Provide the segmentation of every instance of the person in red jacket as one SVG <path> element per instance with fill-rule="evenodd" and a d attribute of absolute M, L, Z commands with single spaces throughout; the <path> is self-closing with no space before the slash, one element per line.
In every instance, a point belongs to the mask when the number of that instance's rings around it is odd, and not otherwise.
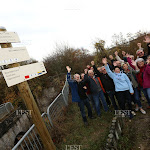
<path fill-rule="evenodd" d="M 147 58 L 146 64 L 147 63 L 145 66 L 145 67 L 143 75 L 143 89 L 146 89 L 149 100 L 150 100 L 150 54 Z"/>
<path fill-rule="evenodd" d="M 144 95 L 146 98 L 149 106 L 146 108 L 150 108 L 150 99 L 149 99 L 147 91 L 145 87 L 143 89 L 143 79 L 145 79 L 145 77 L 143 78 L 144 73 L 146 68 L 146 66 L 145 62 L 143 58 L 139 58 L 137 59 L 136 59 L 135 63 L 136 61 L 137 65 L 140 70 L 140 71 L 136 76 L 139 86 L 138 86 L 141 91 L 143 91 Z M 127 60 L 130 65 L 134 70 L 135 68 L 136 67 L 132 64 L 135 62 L 131 60 L 130 57 L 127 56 Z"/>

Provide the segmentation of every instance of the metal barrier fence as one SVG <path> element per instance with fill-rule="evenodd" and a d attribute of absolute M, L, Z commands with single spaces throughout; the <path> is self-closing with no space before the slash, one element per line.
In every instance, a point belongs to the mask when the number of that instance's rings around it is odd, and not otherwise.
<path fill-rule="evenodd" d="M 12 104 L 13 103 L 8 102 L 7 103 L 1 104 L 0 107 L 0 120 L 3 118 L 13 110 L 14 108 Z"/>
<path fill-rule="evenodd" d="M 69 85 L 66 79 L 65 84 L 65 85 L 62 90 L 62 94 L 65 102 L 66 102 L 66 105 L 68 105 L 68 99 L 69 89 Z"/>
<path fill-rule="evenodd" d="M 66 81 L 61 93 L 56 97 L 54 101 L 50 104 L 47 110 L 47 114 L 50 122 L 51 122 L 51 123 L 53 127 L 53 121 L 57 120 L 58 117 L 62 115 L 61 114 L 64 112 L 62 111 L 64 107 L 68 105 L 68 101 L 69 87 L 68 82 Z"/>
<path fill-rule="evenodd" d="M 12 149 L 13 150 L 25 150 L 27 149 L 30 150 L 30 149 L 37 150 L 35 149 L 39 150 L 43 150 L 44 148 L 42 143 L 39 137 L 39 135 L 34 124 L 30 127 L 30 128 L 18 142 Z M 46 113 L 43 113 L 41 116 L 43 119 L 45 123 L 48 130 L 49 132 L 52 127 L 50 122 L 49 121 Z"/>
<path fill-rule="evenodd" d="M 53 126 L 53 121 L 54 121 L 64 112 L 62 111 L 65 106 L 67 106 L 68 102 L 69 86 L 67 81 L 66 81 L 62 91 L 49 106 L 47 110 L 47 113 L 44 113 L 40 116 L 42 117 L 49 132 L 50 132 Z M 30 128 L 18 142 L 12 149 L 13 150 L 31 150 L 29 149 L 38 150 L 44 150 L 44 148 L 39 136 L 39 135 L 34 124 L 30 127 Z"/>
<path fill-rule="evenodd" d="M 117 143 L 120 138 L 121 134 L 122 134 L 122 130 L 124 125 L 123 118 L 121 117 L 114 117 L 112 121 L 111 128 L 110 127 L 109 134 L 107 140 L 106 146 L 106 150 L 115 150 L 119 149 L 117 147 Z"/>

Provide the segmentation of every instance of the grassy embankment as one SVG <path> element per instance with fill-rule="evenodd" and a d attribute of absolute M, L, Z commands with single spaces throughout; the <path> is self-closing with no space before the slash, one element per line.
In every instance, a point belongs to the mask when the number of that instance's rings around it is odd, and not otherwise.
<path fill-rule="evenodd" d="M 114 112 L 104 112 L 102 109 L 102 116 L 101 118 L 97 117 L 96 118 L 91 120 L 91 119 L 88 118 L 88 123 L 90 124 L 86 127 L 84 126 L 81 115 L 79 109 L 79 108 L 76 103 L 71 103 L 68 107 L 66 111 L 65 116 L 61 118 L 59 122 L 56 125 L 55 123 L 55 128 L 52 134 L 53 139 L 58 150 L 64 150 L 66 149 L 66 145 L 81 145 L 81 149 L 84 150 L 103 150 L 106 142 L 106 138 L 108 134 L 109 128 L 110 127 Z M 96 116 L 95 113 L 94 116 Z"/>

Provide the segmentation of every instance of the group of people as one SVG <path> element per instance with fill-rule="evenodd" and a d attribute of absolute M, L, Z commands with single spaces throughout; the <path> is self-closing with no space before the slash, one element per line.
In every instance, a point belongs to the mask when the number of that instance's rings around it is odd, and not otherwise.
<path fill-rule="evenodd" d="M 122 51 L 123 59 L 120 58 L 116 50 L 115 54 L 116 61 L 111 54 L 108 58 L 111 60 L 111 64 L 108 63 L 107 58 L 102 59 L 103 66 L 99 67 L 96 67 L 94 61 L 91 61 L 91 66 L 87 64 L 87 66 L 83 73 L 74 75 L 74 79 L 71 78 L 71 69 L 69 66 L 65 66 L 68 72 L 67 75 L 67 80 L 71 88 L 72 98 L 72 102 L 77 102 L 80 109 L 84 124 L 88 125 L 87 119 L 84 106 L 86 106 L 88 111 L 88 117 L 93 120 L 92 108 L 96 111 L 98 117 L 101 117 L 101 109 L 100 104 L 102 104 L 105 112 L 109 111 L 109 107 L 112 103 L 114 110 L 129 110 L 130 114 L 129 115 L 130 118 L 137 114 L 134 112 L 139 110 L 142 114 L 146 114 L 146 110 L 144 110 L 142 106 L 141 99 L 142 91 L 148 103 L 147 108 L 150 109 L 150 37 L 146 36 L 144 42 L 146 42 L 148 51 L 146 55 L 144 52 L 144 49 L 142 48 L 141 43 L 137 43 L 138 49 L 136 52 L 137 58 L 134 60 L 134 56 Z M 135 108 L 132 107 L 134 102 Z M 91 101 L 92 107 L 90 103 L 89 100 Z"/>

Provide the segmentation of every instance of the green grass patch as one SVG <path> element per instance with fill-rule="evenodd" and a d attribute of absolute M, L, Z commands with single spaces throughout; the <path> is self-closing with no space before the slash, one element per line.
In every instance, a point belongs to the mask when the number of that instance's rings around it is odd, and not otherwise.
<path fill-rule="evenodd" d="M 66 149 L 66 145 L 82 145 L 81 148 L 81 150 L 103 150 L 106 142 L 106 140 L 111 123 L 114 113 L 112 112 L 104 112 L 101 108 L 102 112 L 102 116 L 101 118 L 97 117 L 96 118 L 91 120 L 91 119 L 88 118 L 88 123 L 90 124 L 86 127 L 84 126 L 79 108 L 76 103 L 71 103 L 69 106 L 65 115 L 65 119 L 63 119 L 62 124 L 58 127 L 64 129 L 62 138 L 60 139 L 58 143 L 57 140 L 55 144 L 58 150 L 64 150 Z"/>

